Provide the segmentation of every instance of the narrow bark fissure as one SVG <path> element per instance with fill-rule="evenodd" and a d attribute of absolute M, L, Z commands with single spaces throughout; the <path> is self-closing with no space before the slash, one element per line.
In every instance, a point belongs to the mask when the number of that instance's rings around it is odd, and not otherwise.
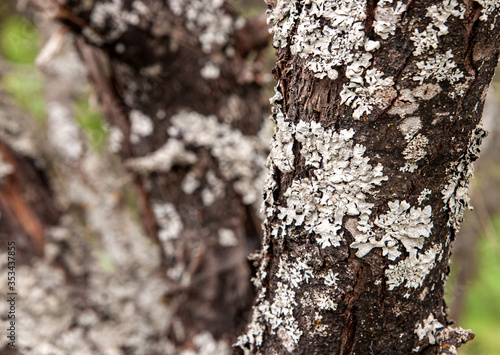
<path fill-rule="evenodd" d="M 358 261 L 354 255 L 349 255 L 348 265 L 356 269 L 356 282 L 353 286 L 353 290 L 345 297 L 343 301 L 346 305 L 346 309 L 342 314 L 345 318 L 343 329 L 341 336 L 341 346 L 339 355 L 347 355 L 351 353 L 354 346 L 357 335 L 357 321 L 356 317 L 357 307 L 356 303 L 358 300 L 360 295 L 363 291 L 365 285 L 364 274 L 364 270 L 365 266 Z"/>
<path fill-rule="evenodd" d="M 396 74 L 394 76 L 394 83 L 393 87 L 396 91 L 396 95 L 394 99 L 392 99 L 388 106 L 383 110 L 379 113 L 377 113 L 374 120 L 376 120 L 385 115 L 394 107 L 394 105 L 401 96 L 400 90 L 399 90 L 398 86 L 401 76 L 405 70 L 408 66 L 408 64 L 412 58 L 411 54 L 409 54 L 405 56 L 403 63 L 403 64 Z M 400 118 L 401 122 L 404 119 Z"/>
<path fill-rule="evenodd" d="M 472 71 L 474 77 L 477 78 L 477 68 L 474 67 L 473 62 L 473 51 L 475 43 L 476 32 L 479 25 L 479 18 L 481 14 L 481 7 L 478 2 L 474 1 L 472 3 L 472 12 L 469 17 L 471 20 L 467 27 L 468 37 L 466 42 L 467 44 L 466 48 L 463 54 L 463 59 L 465 68 Z"/>
<path fill-rule="evenodd" d="M 380 0 L 367 0 L 366 3 L 366 17 L 364 25 L 365 25 L 364 28 L 366 36 L 370 39 L 374 39 L 375 35 L 374 29 L 373 28 L 373 24 L 375 17 L 375 12 L 377 8 L 378 2 Z"/>

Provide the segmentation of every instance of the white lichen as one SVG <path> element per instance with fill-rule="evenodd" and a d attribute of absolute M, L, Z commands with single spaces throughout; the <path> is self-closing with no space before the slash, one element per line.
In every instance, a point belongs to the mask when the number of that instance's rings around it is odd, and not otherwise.
<path fill-rule="evenodd" d="M 72 113 L 70 107 L 58 101 L 52 101 L 47 104 L 48 125 L 47 134 L 51 144 L 63 158 L 68 160 L 73 161 L 79 158 L 83 152 L 84 146 L 80 134 L 80 130 Z"/>
<path fill-rule="evenodd" d="M 283 113 L 279 110 L 275 115 L 275 131 L 272 140 L 271 145 L 270 158 L 278 169 L 285 173 L 294 171 L 294 161 L 293 144 L 294 140 L 293 136 L 294 130 L 293 126 L 290 122 L 286 121 Z"/>
<path fill-rule="evenodd" d="M 135 144 L 139 143 L 139 142 L 142 137 L 146 137 L 152 134 L 154 126 L 151 118 L 144 114 L 138 110 L 132 110 L 129 115 L 130 119 L 131 129 L 130 137 L 130 141 Z"/>
<path fill-rule="evenodd" d="M 452 164 L 449 170 L 451 173 L 449 178 L 442 191 L 443 201 L 445 205 L 445 209 L 449 211 L 448 225 L 457 230 L 463 218 L 464 211 L 469 205 L 470 200 L 468 194 L 469 182 L 473 175 L 474 166 L 473 163 L 479 156 L 481 140 L 487 135 L 482 127 L 478 126 L 472 133 L 468 146 L 466 151 L 458 162 Z"/>
<path fill-rule="evenodd" d="M 258 203 L 260 205 L 261 190 L 268 172 L 263 168 L 265 164 L 265 152 L 267 148 L 257 137 L 250 136 L 244 136 L 241 132 L 231 128 L 228 124 L 219 122 L 215 116 L 204 116 L 195 112 L 182 111 L 171 117 L 172 126 L 168 131 L 172 137 L 176 137 L 187 144 L 208 149 L 212 155 L 218 162 L 218 166 L 224 179 L 232 184 L 234 188 L 242 197 L 244 204 Z"/>
<path fill-rule="evenodd" d="M 433 79 L 439 82 L 446 80 L 453 84 L 464 78 L 464 74 L 457 67 L 456 63 L 452 59 L 454 56 L 450 48 L 445 54 L 437 54 L 424 61 L 420 61 L 416 63 L 417 67 L 421 71 L 413 77 L 413 80 L 423 84 L 428 79 Z"/>
<path fill-rule="evenodd" d="M 170 287 L 161 272 L 161 261 L 157 246 L 143 231 L 135 216 L 117 197 L 123 190 L 123 176 L 115 172 L 108 160 L 89 151 L 82 156 L 79 167 L 81 174 L 75 174 L 58 180 L 58 189 L 66 189 L 64 194 L 74 205 L 85 206 L 85 228 L 75 227 L 74 215 L 68 214 L 62 215 L 57 227 L 45 228 L 45 256 L 32 260 L 31 264 L 16 265 L 17 278 L 16 291 L 22 298 L 22 304 L 31 306 L 16 308 L 16 326 L 30 336 L 20 336 L 16 342 L 16 349 L 25 355 L 60 354 L 84 355 L 91 354 L 122 354 L 124 347 L 134 354 L 149 353 L 174 354 L 178 353 L 170 340 L 164 336 L 170 327 L 172 314 L 171 309 L 165 305 L 164 296 Z M 0 278 L 7 279 L 7 253 L 0 253 Z M 8 314 L 8 302 L 0 302 L 0 314 Z M 8 339 L 0 338 L 0 349 L 4 348 Z M 82 180 L 79 175 L 99 178 Z M 75 284 L 68 285 L 67 279 L 75 280 Z"/>
<path fill-rule="evenodd" d="M 97 45 L 101 45 L 114 42 L 117 40 L 128 30 L 129 26 L 140 27 L 142 18 L 151 18 L 150 9 L 143 3 L 139 1 L 134 1 L 130 9 L 127 9 L 122 0 L 113 0 L 106 2 L 99 2 L 92 6 L 90 16 L 90 24 L 83 29 L 82 33 L 88 40 Z M 119 42 L 116 48 L 117 52 L 121 51 Z"/>
<path fill-rule="evenodd" d="M 218 230 L 218 241 L 221 246 L 226 247 L 233 247 L 237 245 L 238 245 L 238 240 L 233 230 L 225 228 L 222 228 Z"/>
<path fill-rule="evenodd" d="M 394 0 L 380 0 L 377 4 L 373 26 L 374 32 L 378 35 L 383 39 L 387 39 L 390 35 L 394 35 L 396 30 L 396 26 L 400 20 L 402 14 L 406 11 L 407 5 L 399 1 L 394 4 Z"/>
<path fill-rule="evenodd" d="M 336 310 L 338 306 L 338 304 L 334 301 L 332 296 L 325 292 L 314 292 L 314 296 L 313 296 L 315 304 L 321 309 L 324 310 Z"/>
<path fill-rule="evenodd" d="M 423 319 L 423 322 L 416 325 L 415 332 L 419 338 L 419 340 L 423 340 L 426 336 L 431 345 L 436 343 L 436 334 L 437 330 L 444 327 L 438 320 L 434 318 L 434 314 L 430 313 L 427 319 Z"/>
<path fill-rule="evenodd" d="M 123 4 L 122 0 L 113 0 L 109 2 L 99 2 L 94 6 L 90 16 L 90 23 L 93 28 L 87 27 L 83 30 L 88 32 L 88 39 L 97 39 L 96 44 L 101 44 L 104 42 L 111 42 L 119 38 L 128 28 L 128 24 L 122 16 L 127 13 L 123 8 Z"/>
<path fill-rule="evenodd" d="M 388 113 L 392 115 L 397 115 L 401 117 L 409 116 L 415 113 L 421 104 L 419 99 L 426 100 L 430 100 L 442 91 L 438 84 L 428 83 L 424 83 L 424 84 L 413 89 L 399 88 L 399 94 Z M 406 119 L 400 127 L 400 130 L 405 130 L 404 126 Z M 407 132 L 402 134 L 415 134 L 416 132 Z"/>
<path fill-rule="evenodd" d="M 305 164 L 314 167 L 314 178 L 308 179 L 294 180 L 283 196 L 287 199 L 286 207 L 279 207 L 279 217 L 285 225 L 301 226 L 305 231 L 315 234 L 318 244 L 323 248 L 340 245 L 342 234 L 340 230 L 344 216 L 360 216 L 360 218 L 368 218 L 373 204 L 366 202 L 367 196 L 373 188 L 388 178 L 382 175 L 382 165 L 373 167 L 368 163 L 369 159 L 363 156 L 366 149 L 360 145 L 354 145 L 352 138 L 354 134 L 354 130 L 342 130 L 338 133 L 323 128 L 320 124 L 315 122 L 307 123 L 300 121 L 295 128 L 295 138 L 301 143 L 302 147 L 300 152 L 305 159 Z"/>
<path fill-rule="evenodd" d="M 113 153 L 117 153 L 120 152 L 122 145 L 124 137 L 123 133 L 122 133 L 121 129 L 118 128 L 114 126 L 113 126 L 109 129 L 108 146 L 109 150 Z"/>
<path fill-rule="evenodd" d="M 412 116 L 403 120 L 403 121 L 398 127 L 401 132 L 405 137 L 410 136 L 414 136 L 422 127 L 422 123 L 420 117 L 416 116 Z"/>
<path fill-rule="evenodd" d="M 179 17 L 184 17 L 185 21 L 185 25 L 188 30 L 196 34 L 203 51 L 209 53 L 216 48 L 219 48 L 227 44 L 234 30 L 235 24 L 232 18 L 224 8 L 224 0 L 169 0 L 168 4 L 173 13 Z"/>
<path fill-rule="evenodd" d="M 306 0 L 302 2 L 294 1 L 278 1 L 273 10 L 268 13 L 268 22 L 273 25 L 271 32 L 274 36 L 274 47 L 283 48 L 289 44 L 292 54 L 306 59 L 306 67 L 313 72 L 315 77 L 322 79 L 327 77 L 332 80 L 338 79 L 338 67 L 347 66 L 346 75 L 349 80 L 345 85 L 341 95 L 342 101 L 354 109 L 353 118 L 358 119 L 372 111 L 374 106 L 383 108 L 387 106 L 396 93 L 392 88 L 393 82 L 392 77 L 386 77 L 384 73 L 372 67 L 372 52 L 381 47 L 379 42 L 370 40 L 365 34 L 364 27 L 366 2 L 362 0 L 348 1 L 344 0 L 335 2 Z M 296 33 L 290 38 L 291 29 L 296 27 Z"/>
<path fill-rule="evenodd" d="M 148 174 L 152 172 L 168 172 L 175 166 L 186 166 L 195 163 L 197 159 L 195 153 L 187 151 L 181 141 L 174 139 L 169 139 L 161 148 L 143 157 L 129 159 L 125 161 L 125 166 L 136 173 L 143 174 Z"/>
<path fill-rule="evenodd" d="M 372 226 L 370 222 L 357 226 L 360 232 L 366 232 L 366 234 L 359 234 L 355 235 L 355 242 L 350 246 L 358 249 L 356 255 L 361 258 L 371 251 L 374 248 L 382 248 L 382 254 L 388 256 L 389 260 L 394 260 L 401 255 L 400 245 L 411 257 L 416 258 L 417 251 L 423 247 L 425 239 L 429 237 L 433 226 L 431 219 L 432 209 L 430 205 L 423 208 L 417 207 L 413 207 L 405 201 L 396 201 L 388 203 L 389 211 L 384 214 L 379 215 L 373 224 L 381 229 L 376 232 L 372 230 Z"/>
<path fill-rule="evenodd" d="M 408 143 L 402 153 L 406 161 L 405 166 L 401 167 L 399 171 L 407 172 L 414 172 L 418 167 L 417 162 L 424 158 L 427 154 L 426 148 L 428 143 L 428 138 L 422 135 L 423 134 L 418 134 L 412 137 L 411 134 L 407 134 L 407 138 Z"/>
<path fill-rule="evenodd" d="M 278 266 L 278 271 L 276 276 L 285 281 L 293 288 L 297 287 L 303 283 L 307 283 L 313 276 L 313 268 L 306 263 L 305 260 L 307 258 L 300 257 L 292 259 L 284 256 L 283 255 L 280 259 Z"/>
<path fill-rule="evenodd" d="M 414 256 L 410 256 L 393 265 L 389 265 L 389 268 L 385 272 L 387 279 L 387 285 L 389 290 L 392 290 L 398 286 L 403 285 L 408 288 L 418 288 L 422 286 L 425 279 L 435 265 L 435 261 L 441 250 L 439 246 L 435 246 L 424 253 L 420 253 Z M 411 295 L 408 291 L 405 295 L 406 299 Z"/>
<path fill-rule="evenodd" d="M 163 203 L 153 203 L 153 212 L 159 227 L 158 238 L 163 242 L 178 238 L 183 228 L 183 224 L 181 219 L 176 210 L 174 205 L 170 203 L 167 202 Z"/>
<path fill-rule="evenodd" d="M 205 206 L 211 206 L 214 202 L 223 198 L 225 194 L 225 185 L 223 181 L 217 177 L 214 171 L 210 170 L 205 174 L 206 186 L 202 191 L 201 194 L 202 201 Z"/>
<path fill-rule="evenodd" d="M 303 333 L 300 329 L 298 323 L 293 314 L 293 311 L 297 303 L 295 299 L 295 292 L 290 289 L 288 285 L 278 282 L 272 303 L 268 306 L 268 310 L 263 314 L 267 322 L 270 326 L 272 332 L 276 333 L 281 340 L 283 345 L 289 352 L 293 352 L 295 347 Z"/>
<path fill-rule="evenodd" d="M 500 11 L 500 2 L 497 1 L 499 0 L 477 0 L 477 1 L 481 6 L 482 7 L 481 12 L 481 16 L 478 18 L 482 21 L 487 21 L 490 15 L 494 14 L 496 12 Z M 490 29 L 494 29 L 495 23 L 493 23 Z"/>
<path fill-rule="evenodd" d="M 192 194 L 194 192 L 200 187 L 201 183 L 193 172 L 188 172 L 184 178 L 181 185 L 181 188 L 184 193 L 188 195 Z"/>
<path fill-rule="evenodd" d="M 215 339 L 212 334 L 208 331 L 204 331 L 195 335 L 192 342 L 195 348 L 196 349 L 183 350 L 179 355 L 215 355 L 213 354 L 222 355 L 230 355 L 233 353 L 229 345 L 224 341 Z"/>
<path fill-rule="evenodd" d="M 428 197 L 432 192 L 432 190 L 425 188 L 425 190 L 424 188 L 418 198 L 418 204 L 421 205 L 424 201 L 428 199 Z"/>
<path fill-rule="evenodd" d="M 343 103 L 345 103 L 354 109 L 353 114 L 353 119 L 360 119 L 364 116 L 372 112 L 374 106 L 382 108 L 387 107 L 392 100 L 397 94 L 395 89 L 393 88 L 394 82 L 392 77 L 384 77 L 384 73 L 375 69 L 367 69 L 371 65 L 370 61 L 361 60 L 352 64 L 347 67 L 346 76 L 350 79 L 349 83 L 345 85 L 340 95 Z"/>
<path fill-rule="evenodd" d="M 327 270 L 329 271 L 325 274 L 327 275 L 322 275 L 322 277 L 324 280 L 325 285 L 328 286 L 332 287 L 333 286 L 337 286 L 337 281 L 338 273 L 335 273 L 331 270 Z"/>
<path fill-rule="evenodd" d="M 220 67 L 214 63 L 212 62 L 207 62 L 202 68 L 200 73 L 202 77 L 206 80 L 214 80 L 219 78 L 220 74 Z"/>
<path fill-rule="evenodd" d="M 432 5 L 427 8 L 426 17 L 430 18 L 431 22 L 427 25 L 426 29 L 421 32 L 418 28 L 415 28 L 410 38 L 414 43 L 415 48 L 413 52 L 414 56 L 425 54 L 428 50 L 437 48 L 439 43 L 439 37 L 448 34 L 448 27 L 445 25 L 451 15 L 462 19 L 465 13 L 465 6 L 462 4 L 459 5 L 457 0 L 444 0 L 440 5 Z"/>

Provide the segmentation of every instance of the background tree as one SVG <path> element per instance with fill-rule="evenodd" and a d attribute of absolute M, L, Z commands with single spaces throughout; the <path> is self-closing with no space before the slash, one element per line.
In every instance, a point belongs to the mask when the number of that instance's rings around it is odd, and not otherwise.
<path fill-rule="evenodd" d="M 240 338 L 239 348 L 258 354 L 280 353 L 387 354 L 431 354 L 456 353 L 458 346 L 473 337 L 473 332 L 451 327 L 447 319 L 443 297 L 451 246 L 468 203 L 467 188 L 484 133 L 480 121 L 484 100 L 500 51 L 499 3 L 495 1 L 340 1 L 270 1 L 269 16 L 278 56 L 275 77 L 278 83 L 273 101 L 276 129 L 269 161 L 271 172 L 266 186 L 265 235 L 263 251 L 256 258 L 260 264 L 257 286 L 260 290 L 248 331 Z"/>
<path fill-rule="evenodd" d="M 33 350 L 74 348 L 85 353 L 115 351 L 145 351 L 169 353 L 201 348 L 224 354 L 243 327 L 253 299 L 247 255 L 259 246 L 261 229 L 258 210 L 265 171 L 264 165 L 270 128 L 263 124 L 268 104 L 261 94 L 261 79 L 258 74 L 259 63 L 245 60 L 248 54 L 265 46 L 269 35 L 261 17 L 249 22 L 239 17 L 228 3 L 207 1 L 97 1 L 88 3 L 32 1 L 50 18 L 63 22 L 67 27 L 55 30 L 38 57 L 38 65 L 46 71 L 49 137 L 55 148 L 67 161 L 56 169 L 65 179 L 52 182 L 62 190 L 67 208 L 74 208 L 102 239 L 98 248 L 110 253 L 100 260 L 101 266 L 89 263 L 84 259 L 96 259 L 89 236 L 75 228 L 50 230 L 43 238 L 53 251 L 47 259 L 31 261 L 37 272 L 35 278 L 42 278 L 54 270 L 54 281 L 37 285 L 46 293 L 66 280 L 69 285 L 49 299 L 66 310 L 56 326 L 52 308 L 45 311 L 52 317 L 48 333 L 61 333 L 71 321 L 76 325 L 71 332 L 72 345 L 45 339 Z M 135 194 L 144 227 L 157 245 L 151 248 L 116 197 L 125 173 L 114 165 L 112 157 L 97 160 L 95 154 L 86 153 L 78 134 L 58 134 L 71 124 L 72 89 L 60 83 L 60 69 L 72 63 L 56 60 L 69 29 L 76 33 L 76 45 L 109 123 L 110 149 L 120 154 L 136 188 Z M 110 281 L 115 294 L 107 301 L 99 299 Z M 35 320 L 41 307 L 25 311 Z M 258 34 L 249 41 L 244 36 L 249 29 Z M 66 165 L 73 165 L 76 176 L 67 175 Z M 66 218 L 61 221 L 59 227 L 79 221 Z M 134 327 L 143 328 L 139 336 L 131 336 Z M 34 278 L 20 271 L 26 282 Z M 140 290 L 148 294 L 141 301 Z"/>

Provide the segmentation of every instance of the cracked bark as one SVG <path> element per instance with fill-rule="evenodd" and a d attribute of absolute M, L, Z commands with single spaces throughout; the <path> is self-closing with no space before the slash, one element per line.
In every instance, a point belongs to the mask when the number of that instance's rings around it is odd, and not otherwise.
<path fill-rule="evenodd" d="M 480 123 L 485 95 L 499 57 L 500 35 L 498 12 L 492 11 L 486 19 L 480 19 L 484 9 L 477 2 L 403 1 L 398 3 L 377 1 L 334 1 L 338 8 L 353 3 L 352 13 L 362 6 L 367 12 L 363 17 L 365 48 L 367 39 L 380 41 L 380 48 L 371 51 L 370 65 L 359 69 L 352 60 L 342 57 L 343 64 L 335 66 L 338 79 L 318 78 L 308 68 L 312 55 L 300 51 L 301 41 L 310 42 L 298 32 L 316 31 L 310 41 L 317 45 L 326 34 L 335 31 L 334 16 L 349 18 L 349 11 L 322 17 L 328 3 L 270 1 L 269 5 L 274 25 L 278 59 L 274 74 L 278 84 L 275 99 L 274 119 L 276 126 L 267 193 L 264 249 L 254 258 L 261 265 L 257 282 L 260 293 L 253 310 L 254 319 L 236 347 L 254 354 L 410 354 L 456 354 L 456 348 L 475 336 L 472 332 L 453 327 L 446 314 L 444 286 L 449 269 L 450 248 L 467 202 L 465 192 L 483 133 Z M 307 128 L 317 141 L 353 129 L 353 143 L 366 148 L 364 155 L 373 169 L 380 165 L 387 180 L 380 183 L 365 199 L 371 204 L 368 221 L 372 235 L 370 251 L 363 254 L 355 243 L 360 237 L 361 212 L 344 212 L 338 236 L 340 245 L 317 247 L 324 235 L 315 224 L 318 220 L 331 224 L 341 205 L 353 200 L 355 196 L 345 196 L 346 201 L 333 199 L 349 188 L 357 165 L 353 166 L 353 156 L 346 158 L 350 171 L 339 161 L 336 166 L 345 175 L 335 178 L 333 192 L 327 186 L 330 182 L 324 173 L 329 158 L 336 156 L 341 148 L 330 145 L 327 152 L 306 146 Z M 397 220 L 382 228 L 380 222 L 395 205 L 404 202 L 415 212 L 430 205 L 430 233 L 420 235 L 422 246 L 410 248 L 401 244 L 409 227 L 399 229 Z M 341 94 L 354 76 L 349 70 L 360 70 L 361 87 L 371 87 L 366 78 L 369 69 L 375 69 L 394 79 L 389 88 L 373 90 L 371 95 L 380 99 L 358 119 L 354 117 L 356 96 L 350 101 L 342 99 Z M 436 35 L 437 43 L 418 54 L 413 53 L 418 44 L 415 33 L 433 30 L 438 33 L 435 17 L 428 15 L 432 5 L 448 13 L 443 23 L 448 30 Z M 394 25 L 395 31 L 385 39 L 373 29 L 378 13 L 402 4 L 407 6 Z M 455 70 L 448 70 L 443 78 L 430 69 L 425 73 L 420 69 L 449 52 L 461 76 L 454 80 Z M 293 144 L 292 168 L 287 170 L 279 163 L 287 144 Z M 425 140 L 423 155 L 410 159 L 409 151 L 417 144 L 416 138 Z M 389 230 L 398 230 L 391 235 L 399 254 L 390 258 L 390 246 L 384 241 Z M 315 60 L 329 61 L 328 55 L 342 56 L 335 51 L 322 53 L 317 49 Z M 336 274 L 336 281 L 332 287 L 321 281 L 329 271 Z M 417 276 L 424 254 L 432 259 L 422 274 Z M 322 220 L 320 209 L 330 205 L 331 213 Z M 367 52 L 361 44 L 348 55 Z M 318 294 L 337 305 L 327 307 Z M 412 260 L 412 252 L 417 263 L 407 267 L 405 262 Z M 418 120 L 411 132 L 406 124 Z M 315 7 L 319 9 L 314 16 L 307 13 Z M 445 193 L 451 187 L 452 201 Z M 303 190 L 291 190 L 300 183 Z M 322 129 L 311 129 L 318 122 Z M 424 75 L 422 82 L 415 78 Z"/>

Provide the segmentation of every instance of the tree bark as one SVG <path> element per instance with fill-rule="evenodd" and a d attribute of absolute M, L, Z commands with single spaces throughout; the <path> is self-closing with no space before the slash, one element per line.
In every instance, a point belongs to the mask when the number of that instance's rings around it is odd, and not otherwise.
<path fill-rule="evenodd" d="M 261 191 L 266 173 L 264 167 L 267 145 L 266 138 L 268 129 L 263 120 L 268 106 L 261 96 L 261 79 L 244 58 L 254 48 L 261 48 L 267 41 L 267 34 L 260 36 L 250 48 L 237 29 L 244 29 L 245 22 L 236 16 L 228 3 L 197 0 L 165 1 L 149 0 L 133 1 L 129 0 L 80 2 L 68 1 L 32 1 L 77 34 L 76 42 L 110 125 L 111 148 L 120 154 L 135 183 L 143 223 L 146 230 L 158 244 L 165 275 L 170 282 L 170 291 L 165 296 L 175 311 L 171 335 L 179 344 L 189 344 L 198 333 L 208 330 L 217 338 L 223 338 L 231 342 L 246 323 L 246 315 L 253 301 L 253 291 L 250 283 L 251 269 L 245 257 L 259 246 L 261 233 L 258 209 Z"/>
<path fill-rule="evenodd" d="M 269 1 L 269 16 L 278 57 L 274 74 L 277 82 L 273 118 L 276 127 L 269 161 L 270 173 L 265 190 L 265 233 L 263 249 L 255 258 L 260 265 L 256 284 L 260 291 L 247 332 L 240 337 L 236 348 L 252 354 L 456 354 L 456 348 L 474 336 L 471 331 L 453 328 L 447 319 L 443 294 L 449 267 L 450 247 L 468 203 L 467 188 L 485 131 L 480 123 L 484 100 L 500 52 L 499 2 L 494 1 L 353 1 L 279 1 Z"/>

